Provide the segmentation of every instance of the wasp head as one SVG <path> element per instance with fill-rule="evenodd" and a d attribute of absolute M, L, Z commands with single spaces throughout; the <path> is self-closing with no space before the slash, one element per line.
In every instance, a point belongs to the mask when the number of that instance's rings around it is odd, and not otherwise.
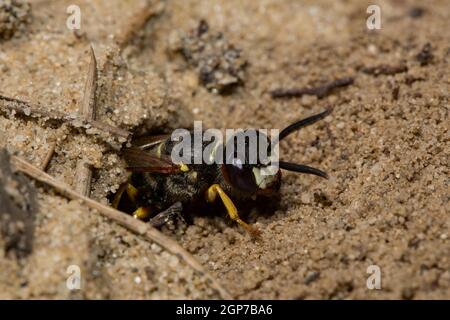
<path fill-rule="evenodd" d="M 283 129 L 278 135 L 273 136 L 269 139 L 266 133 L 261 130 L 251 129 L 237 132 L 228 139 L 223 150 L 224 154 L 224 163 L 222 166 L 222 173 L 227 183 L 242 193 L 256 195 L 262 194 L 269 195 L 275 192 L 280 188 L 281 182 L 281 174 L 280 169 L 296 172 L 316 175 L 324 178 L 328 178 L 327 174 L 321 170 L 304 165 L 282 161 L 278 157 L 278 142 L 292 133 L 325 117 L 332 111 L 328 108 L 326 111 L 296 122 Z"/>

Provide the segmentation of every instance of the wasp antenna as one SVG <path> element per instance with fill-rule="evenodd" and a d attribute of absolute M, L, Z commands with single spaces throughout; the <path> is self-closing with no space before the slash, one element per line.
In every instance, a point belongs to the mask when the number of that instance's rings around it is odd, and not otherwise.
<path fill-rule="evenodd" d="M 305 165 L 292 163 L 281 161 L 279 161 L 279 167 L 282 169 L 290 171 L 308 174 L 312 174 L 327 179 L 329 178 L 327 173 L 318 169 Z"/>
<path fill-rule="evenodd" d="M 278 141 L 282 140 L 283 139 L 290 134 L 302 128 L 312 124 L 324 118 L 332 112 L 332 108 L 330 107 L 324 111 L 318 114 L 309 117 L 298 121 L 290 125 L 282 130 L 279 135 Z"/>

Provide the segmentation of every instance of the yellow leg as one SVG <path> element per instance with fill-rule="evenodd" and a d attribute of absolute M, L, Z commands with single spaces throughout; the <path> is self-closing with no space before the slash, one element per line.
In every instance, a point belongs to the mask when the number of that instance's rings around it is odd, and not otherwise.
<path fill-rule="evenodd" d="M 129 197 L 132 201 L 134 203 L 136 202 L 136 198 L 138 193 L 138 189 L 133 186 L 132 184 L 128 183 L 127 186 L 126 190 Z"/>
<path fill-rule="evenodd" d="M 150 209 L 145 207 L 140 207 L 132 213 L 134 218 L 142 220 L 148 217 L 149 217 L 150 213 Z"/>
<path fill-rule="evenodd" d="M 128 183 L 121 185 L 114 198 L 112 204 L 113 208 L 117 209 L 118 207 L 123 194 L 126 190 L 128 196 L 132 201 L 134 204 L 136 201 L 136 199 L 138 191 L 134 186 L 129 183 Z"/>
<path fill-rule="evenodd" d="M 124 192 L 127 187 L 127 184 L 122 184 L 115 195 L 112 203 L 112 207 L 116 209 L 118 208 L 121 198 Z"/>
<path fill-rule="evenodd" d="M 206 193 L 207 202 L 211 202 L 215 201 L 217 194 L 218 194 L 225 206 L 227 210 L 229 217 L 234 221 L 235 221 L 254 237 L 260 236 L 260 231 L 254 227 L 250 225 L 245 222 L 239 217 L 237 209 L 230 198 L 228 196 L 218 184 L 212 184 L 208 189 Z"/>

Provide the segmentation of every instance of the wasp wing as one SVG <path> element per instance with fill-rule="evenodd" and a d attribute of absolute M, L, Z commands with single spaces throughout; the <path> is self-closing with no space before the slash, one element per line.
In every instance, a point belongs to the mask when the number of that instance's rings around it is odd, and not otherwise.
<path fill-rule="evenodd" d="M 161 143 L 170 138 L 170 134 L 164 134 L 162 135 L 143 136 L 138 138 L 137 138 L 132 141 L 133 146 L 143 150 L 148 149 Z"/>
<path fill-rule="evenodd" d="M 159 156 L 155 153 L 151 151 L 147 151 L 143 150 L 138 147 L 132 147 L 124 150 L 123 153 L 125 160 L 127 163 L 127 169 L 133 172 L 143 172 L 166 173 L 176 173 L 180 171 L 180 166 L 172 162 L 170 157 L 163 155 Z"/>

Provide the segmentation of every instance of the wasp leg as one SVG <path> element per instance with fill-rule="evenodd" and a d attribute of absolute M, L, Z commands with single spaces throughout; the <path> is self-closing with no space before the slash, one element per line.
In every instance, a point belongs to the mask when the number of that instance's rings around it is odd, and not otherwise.
<path fill-rule="evenodd" d="M 133 212 L 133 217 L 137 219 L 143 220 L 149 217 L 151 212 L 150 213 L 150 209 L 147 207 L 139 207 L 138 209 Z"/>
<path fill-rule="evenodd" d="M 112 204 L 113 208 L 117 209 L 124 192 L 126 191 L 128 196 L 134 204 L 136 201 L 136 199 L 138 191 L 134 186 L 129 183 L 125 183 L 121 185 L 116 194 L 114 197 Z"/>
<path fill-rule="evenodd" d="M 126 190 L 127 194 L 134 204 L 135 202 L 136 204 L 136 198 L 138 193 L 138 189 L 131 184 L 129 183 L 127 183 Z"/>
<path fill-rule="evenodd" d="M 116 209 L 118 208 L 119 204 L 123 194 L 127 187 L 127 184 L 122 184 L 115 195 L 112 203 L 112 207 Z"/>
<path fill-rule="evenodd" d="M 227 210 L 229 217 L 243 227 L 246 231 L 250 233 L 251 236 L 256 237 L 260 236 L 260 231 L 256 228 L 250 225 L 245 222 L 239 217 L 237 209 L 231 200 L 221 187 L 217 184 L 212 184 L 208 189 L 206 193 L 206 197 L 208 202 L 214 202 L 218 193 L 221 199 Z"/>
<path fill-rule="evenodd" d="M 154 217 L 149 220 L 149 223 L 154 227 L 158 228 L 162 226 L 171 220 L 177 215 L 180 215 L 182 211 L 182 206 L 181 202 L 177 202 L 175 203 L 165 210 L 161 212 Z"/>

